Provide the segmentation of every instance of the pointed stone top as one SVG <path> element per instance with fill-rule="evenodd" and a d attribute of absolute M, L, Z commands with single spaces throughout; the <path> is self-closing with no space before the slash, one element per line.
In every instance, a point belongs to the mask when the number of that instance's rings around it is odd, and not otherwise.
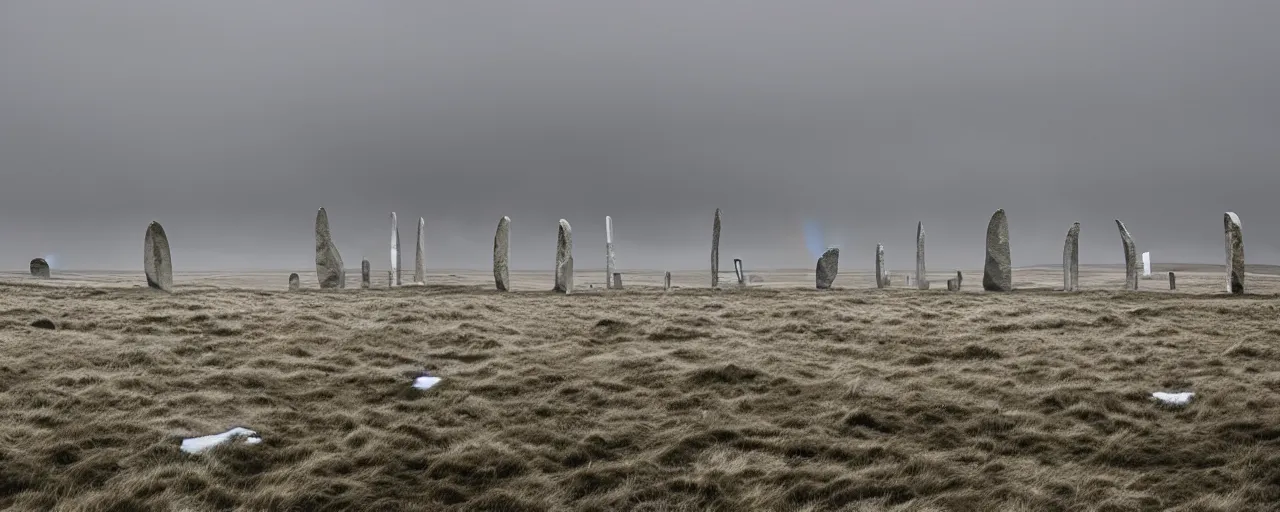
<path fill-rule="evenodd" d="M 1234 212 L 1225 212 L 1224 217 L 1230 220 L 1237 225 L 1241 223 L 1239 216 Z"/>

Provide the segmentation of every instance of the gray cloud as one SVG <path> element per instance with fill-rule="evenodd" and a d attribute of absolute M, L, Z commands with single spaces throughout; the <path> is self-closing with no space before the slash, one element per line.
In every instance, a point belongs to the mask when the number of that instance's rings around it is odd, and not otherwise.
<path fill-rule="evenodd" d="M 986 221 L 997 207 L 1009 211 L 1015 265 L 1057 262 L 1069 223 L 1082 221 L 1081 256 L 1085 263 L 1114 263 L 1123 258 L 1112 218 L 1121 218 L 1156 261 L 1221 261 L 1223 210 L 1241 214 L 1250 263 L 1280 263 L 1275 191 L 1280 189 L 1280 76 L 1277 2 L 1130 1 L 792 2 L 529 2 L 170 2 L 137 0 L 107 4 L 13 0 L 0 3 L 0 265 L 17 269 L 33 256 L 56 255 L 60 267 L 137 269 L 146 222 L 160 219 L 170 234 L 177 269 L 309 267 L 313 262 L 311 226 L 316 207 L 326 206 L 344 259 L 385 268 L 388 213 L 427 218 L 431 267 L 487 268 L 496 219 L 513 217 L 513 267 L 550 270 L 557 218 L 570 219 L 581 260 L 603 259 L 603 216 L 615 218 L 620 266 L 624 268 L 703 268 L 714 207 L 725 209 L 724 258 L 741 257 L 752 267 L 812 267 L 801 226 L 820 219 L 826 239 L 847 249 L 842 267 L 870 267 L 875 243 L 885 242 L 891 266 L 912 267 L 915 221 L 925 221 L 932 267 L 980 267 Z"/>

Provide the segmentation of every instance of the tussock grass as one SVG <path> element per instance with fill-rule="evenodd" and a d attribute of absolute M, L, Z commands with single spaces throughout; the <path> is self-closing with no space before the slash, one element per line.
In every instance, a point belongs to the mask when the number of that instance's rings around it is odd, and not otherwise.
<path fill-rule="evenodd" d="M 25 510 L 1031 510 L 1272 510 L 1280 500 L 1280 318 L 1275 297 L 1030 291 L 1005 294 L 902 290 L 680 290 L 671 294 L 639 289 L 560 296 L 544 293 L 499 294 L 468 286 L 293 293 L 201 288 L 168 295 L 142 290 L 0 285 L 0 509 Z M 241 425 L 261 433 L 263 444 L 224 446 L 195 457 L 178 451 L 179 438 L 219 432 Z M 1188 408 L 1161 408 L 1148 397 L 1153 390 L 1195 390 Z M 426 392 L 410 388 L 411 380 L 425 370 L 445 380 Z"/>

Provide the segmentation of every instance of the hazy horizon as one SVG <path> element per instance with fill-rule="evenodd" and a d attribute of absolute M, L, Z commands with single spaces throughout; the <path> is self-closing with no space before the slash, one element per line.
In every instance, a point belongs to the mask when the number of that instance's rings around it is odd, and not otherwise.
<path fill-rule="evenodd" d="M 489 4 L 299 1 L 180 4 L 151 0 L 99 4 L 14 0 L 0 3 L 0 269 L 23 270 L 31 258 L 48 257 L 55 269 L 140 270 L 143 235 L 149 220 L 161 221 L 170 239 L 175 271 L 312 268 L 316 208 L 327 208 L 335 241 L 349 269 L 365 258 L 384 273 L 388 265 L 389 213 L 399 213 L 403 266 L 412 268 L 416 218 L 426 218 L 428 269 L 488 270 L 497 220 L 511 216 L 512 270 L 550 270 L 558 218 L 571 221 L 579 268 L 604 267 L 604 216 L 613 216 L 618 269 L 695 269 L 708 267 L 712 213 L 723 208 L 722 270 L 741 257 L 749 269 L 812 269 L 817 249 L 841 246 L 841 269 L 870 269 L 876 243 L 884 243 L 891 268 L 913 268 L 916 222 L 925 224 L 929 268 L 981 268 L 986 224 L 997 207 L 1008 211 L 1014 268 L 1058 263 L 1070 223 L 1081 222 L 1081 264 L 1122 263 L 1117 217 L 1156 263 L 1223 263 L 1223 211 L 1241 215 L 1248 264 L 1280 264 L 1280 205 L 1280 71 L 1272 63 L 1280 49 L 1280 2 L 1110 1 L 835 2 L 811 0 L 732 7 L 706 2 L 561 2 L 555 10 L 529 1 Z"/>

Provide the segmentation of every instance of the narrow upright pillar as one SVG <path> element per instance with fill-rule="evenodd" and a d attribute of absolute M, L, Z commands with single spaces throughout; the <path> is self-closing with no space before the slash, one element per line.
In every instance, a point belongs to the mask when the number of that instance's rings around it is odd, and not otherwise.
<path fill-rule="evenodd" d="M 916 270 L 915 279 L 917 288 L 921 290 L 927 290 L 929 286 L 925 261 L 925 232 L 923 228 L 922 222 L 918 222 L 917 241 Z"/>
<path fill-rule="evenodd" d="M 721 210 L 717 208 L 714 215 L 711 256 L 711 287 L 714 288 L 718 287 L 719 275 L 719 245 L 721 229 Z"/>
<path fill-rule="evenodd" d="M 1063 269 L 1064 291 L 1078 291 L 1078 244 L 1080 228 L 1080 222 L 1075 222 L 1069 229 L 1064 243 L 1063 256 Z"/>
<path fill-rule="evenodd" d="M 606 279 L 607 289 L 615 286 L 607 279 L 615 275 L 615 257 L 613 243 L 613 229 L 611 216 L 606 216 Z"/>
<path fill-rule="evenodd" d="M 877 244 L 876 249 L 875 265 L 876 281 L 877 288 L 881 289 L 889 286 L 887 271 L 884 267 L 884 248 L 882 244 Z"/>
<path fill-rule="evenodd" d="M 1238 215 L 1232 212 L 1225 212 L 1224 217 L 1224 226 L 1226 238 L 1226 263 L 1227 291 L 1232 294 L 1244 294 L 1245 264 L 1244 249 L 1242 237 L 1242 228 Z"/>
<path fill-rule="evenodd" d="M 1139 278 L 1136 265 L 1138 256 L 1134 242 L 1129 232 L 1123 223 L 1118 219 L 1115 220 L 1121 236 L 1125 259 L 1126 273 L 1126 289 L 1131 290 L 1137 290 Z"/>

